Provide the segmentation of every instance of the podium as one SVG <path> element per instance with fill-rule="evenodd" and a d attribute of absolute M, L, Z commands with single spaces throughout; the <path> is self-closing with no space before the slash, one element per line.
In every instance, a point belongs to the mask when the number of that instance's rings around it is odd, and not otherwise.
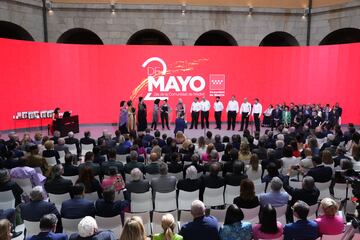
<path fill-rule="evenodd" d="M 70 132 L 79 133 L 79 119 L 77 115 L 73 116 L 72 116 L 64 118 L 56 119 L 53 124 L 54 126 L 54 130 L 60 131 L 61 137 L 68 136 L 66 135 Z"/>

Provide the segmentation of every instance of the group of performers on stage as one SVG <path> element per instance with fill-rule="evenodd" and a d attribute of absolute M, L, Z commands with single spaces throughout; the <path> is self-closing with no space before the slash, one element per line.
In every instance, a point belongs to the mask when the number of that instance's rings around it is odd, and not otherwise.
<path fill-rule="evenodd" d="M 227 114 L 227 130 L 235 130 L 236 120 L 238 113 L 241 117 L 240 130 L 248 129 L 250 116 L 252 117 L 255 125 L 255 131 L 260 132 L 260 126 L 275 128 L 280 125 L 298 127 L 306 125 L 310 128 L 314 128 L 322 124 L 327 124 L 331 127 L 341 123 L 342 109 L 337 102 L 331 109 L 329 104 L 322 106 L 319 104 L 298 104 L 290 103 L 289 107 L 286 103 L 281 104 L 277 104 L 275 108 L 270 104 L 268 108 L 263 112 L 262 106 L 258 98 L 255 98 L 253 104 L 249 103 L 246 97 L 240 105 L 234 96 L 232 96 L 226 107 L 222 103 L 220 97 L 216 97 L 216 101 L 213 104 L 214 114 L 216 125 L 215 129 L 221 129 L 222 121 L 222 112 L 225 110 Z M 123 133 L 127 133 L 133 130 L 141 131 L 145 131 L 147 127 L 147 107 L 145 103 L 143 97 L 139 97 L 138 108 L 137 113 L 132 101 L 121 101 L 120 105 L 119 130 Z M 189 112 L 191 115 L 191 120 L 190 129 L 196 128 L 197 130 L 200 118 L 201 129 L 209 129 L 209 114 L 211 107 L 210 102 L 204 97 L 200 100 L 196 96 L 191 105 Z M 156 130 L 160 115 L 162 129 L 166 128 L 170 131 L 169 122 L 169 117 L 172 110 L 168 103 L 167 99 L 164 100 L 156 99 L 153 107 L 151 129 Z M 179 98 L 175 108 L 177 118 L 179 121 L 175 120 L 175 123 L 179 122 L 183 125 L 185 123 L 186 108 L 181 98 Z M 260 119 L 263 114 L 263 121 L 260 125 Z"/>

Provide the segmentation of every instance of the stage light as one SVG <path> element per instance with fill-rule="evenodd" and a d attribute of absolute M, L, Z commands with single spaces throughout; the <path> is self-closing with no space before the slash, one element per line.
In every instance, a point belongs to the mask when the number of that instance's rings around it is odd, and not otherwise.
<path fill-rule="evenodd" d="M 110 6 L 112 15 L 113 14 L 117 13 L 116 12 L 116 8 L 115 3 L 111 3 Z"/>
<path fill-rule="evenodd" d="M 48 10 L 49 14 L 52 14 L 53 12 L 52 6 L 52 2 L 49 0 L 47 0 L 46 3 L 46 9 Z"/>
<path fill-rule="evenodd" d="M 304 10 L 303 14 L 302 19 L 306 19 L 309 13 L 309 9 L 308 8 L 304 8 Z"/>
<path fill-rule="evenodd" d="M 248 16 L 252 16 L 253 11 L 253 7 L 249 6 L 248 15 Z"/>
<path fill-rule="evenodd" d="M 186 4 L 182 4 L 181 7 L 181 13 L 183 17 L 186 13 Z"/>

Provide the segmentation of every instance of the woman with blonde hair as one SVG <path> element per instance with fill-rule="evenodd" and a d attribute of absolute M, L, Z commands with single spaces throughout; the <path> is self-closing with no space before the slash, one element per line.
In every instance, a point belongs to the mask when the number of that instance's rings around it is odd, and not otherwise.
<path fill-rule="evenodd" d="M 333 199 L 329 198 L 325 198 L 321 201 L 320 206 L 321 211 L 322 209 L 323 215 L 314 220 L 317 222 L 319 231 L 319 235 L 324 235 L 322 234 L 331 235 L 336 235 L 341 234 L 344 230 L 344 222 L 343 218 L 339 215 L 337 215 L 338 210 L 339 206 L 338 205 Z"/>
<path fill-rule="evenodd" d="M 248 163 L 250 161 L 251 155 L 250 148 L 249 144 L 245 142 L 241 142 L 240 147 L 239 154 L 239 158 L 237 159 L 241 160 L 246 162 L 244 163 Z"/>
<path fill-rule="evenodd" d="M 322 159 L 322 163 L 323 162 L 325 166 L 332 167 L 330 168 L 334 169 L 334 163 L 331 152 L 328 150 L 323 150 L 321 154 Z"/>
<path fill-rule="evenodd" d="M 182 131 L 177 131 L 175 137 L 176 143 L 179 144 L 183 144 L 183 143 L 186 139 L 186 137 Z"/>
<path fill-rule="evenodd" d="M 207 145 L 206 152 L 202 154 L 202 158 L 201 156 L 203 162 L 209 162 L 210 160 L 209 158 L 211 151 L 215 149 L 215 148 L 214 144 L 210 143 L 211 144 Z"/>
<path fill-rule="evenodd" d="M 6 219 L 2 219 L 1 221 L 0 219 L 0 239 L 3 240 L 11 240 L 13 235 L 12 236 L 11 230 L 11 226 L 10 222 Z"/>
<path fill-rule="evenodd" d="M 164 232 L 159 234 L 155 234 L 153 237 L 153 240 L 182 240 L 183 238 L 183 237 L 175 233 L 174 234 L 174 230 L 176 225 L 173 215 L 168 213 L 162 216 L 161 224 L 164 231 Z"/>
<path fill-rule="evenodd" d="M 145 240 L 147 239 L 142 220 L 140 217 L 134 216 L 126 220 L 124 227 L 120 236 L 119 240 Z"/>
<path fill-rule="evenodd" d="M 254 153 L 254 154 L 251 156 L 249 165 L 246 168 L 246 174 L 247 174 L 249 179 L 253 180 L 253 181 L 261 178 L 262 168 L 261 164 L 259 163 L 259 159 L 258 155 Z"/>

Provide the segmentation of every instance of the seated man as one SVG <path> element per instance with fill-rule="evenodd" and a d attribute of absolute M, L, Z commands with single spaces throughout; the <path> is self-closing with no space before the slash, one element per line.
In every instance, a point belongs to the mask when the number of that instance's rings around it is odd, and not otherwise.
<path fill-rule="evenodd" d="M 324 165 L 321 158 L 318 156 L 314 156 L 312 159 L 314 167 L 309 169 L 309 170 L 305 176 L 309 176 L 313 177 L 314 181 L 322 183 L 330 181 L 332 177 L 333 172 L 331 167 L 325 166 Z"/>
<path fill-rule="evenodd" d="M 108 161 L 103 162 L 101 167 L 102 171 L 105 175 L 109 175 L 109 168 L 112 167 L 116 167 L 118 173 L 124 176 L 124 168 L 122 163 L 118 161 L 116 161 L 116 151 L 114 148 L 110 148 L 108 152 Z"/>
<path fill-rule="evenodd" d="M 66 234 L 60 233 L 53 233 L 55 232 L 58 220 L 55 214 L 48 214 L 43 216 L 40 220 L 40 228 L 41 232 L 37 235 L 31 236 L 33 237 L 28 238 L 28 240 L 46 240 L 50 239 L 55 240 L 67 240 L 68 238 Z"/>
<path fill-rule="evenodd" d="M 146 173 L 156 175 L 154 174 L 159 174 L 159 159 L 157 154 L 155 153 L 151 153 L 150 156 L 151 163 L 145 166 L 145 171 Z"/>
<path fill-rule="evenodd" d="M 63 202 L 62 204 L 61 211 L 61 215 L 63 218 L 72 219 L 77 219 L 82 218 L 86 216 L 95 216 L 95 212 L 94 203 L 88 200 L 84 199 L 85 192 L 85 188 L 83 184 L 75 184 L 72 189 L 73 197 L 72 199 Z"/>
<path fill-rule="evenodd" d="M 20 203 L 21 217 L 24 220 L 35 222 L 36 222 L 40 221 L 41 217 L 47 214 L 55 214 L 56 216 L 59 220 L 59 222 L 61 218 L 59 213 L 54 203 L 49 202 L 44 200 L 44 197 L 46 194 L 41 186 L 35 186 L 30 193 L 30 202 L 21 204 Z M 59 224 L 58 227 L 58 231 L 62 232 L 61 231 L 61 224 Z"/>
<path fill-rule="evenodd" d="M 218 223 L 217 219 L 211 216 L 205 216 L 205 207 L 204 203 L 199 200 L 195 200 L 191 206 L 191 213 L 193 217 L 193 221 L 185 224 L 180 230 L 179 235 L 183 236 L 183 240 L 219 240 L 218 231 Z"/>
<path fill-rule="evenodd" d="M 95 203 L 95 205 L 96 215 L 102 217 L 113 217 L 119 215 L 121 215 L 122 219 L 123 219 L 125 207 L 126 209 L 129 205 L 127 201 L 120 201 L 122 200 L 115 201 L 115 191 L 114 187 L 109 187 L 104 190 L 103 195 L 103 199 L 98 199 Z"/>
<path fill-rule="evenodd" d="M 280 191 L 283 186 L 282 180 L 281 179 L 277 177 L 273 177 L 270 183 L 271 192 L 267 193 L 262 193 L 259 198 L 261 207 L 262 206 L 264 206 L 268 204 L 271 204 L 274 208 L 283 206 L 287 204 L 289 199 L 289 197 L 288 193 Z"/>
<path fill-rule="evenodd" d="M 129 155 L 130 160 L 129 162 L 125 164 L 124 171 L 126 174 L 130 174 L 133 169 L 136 168 L 140 169 L 144 174 L 145 172 L 145 165 L 142 163 L 138 162 L 138 153 L 134 150 L 133 149 L 130 153 L 130 157 Z"/>
<path fill-rule="evenodd" d="M 83 240 L 87 239 L 92 240 L 115 240 L 116 238 L 113 232 L 108 230 L 106 231 L 99 231 L 98 228 L 96 220 L 93 217 L 87 216 L 82 219 L 78 225 L 78 233 L 75 233 L 70 236 L 69 240 Z"/>
<path fill-rule="evenodd" d="M 47 193 L 56 194 L 60 194 L 71 193 L 71 189 L 73 185 L 72 181 L 68 179 L 64 179 L 62 176 L 64 172 L 63 165 L 59 164 L 53 167 L 51 171 L 51 176 L 47 180 L 45 183 L 45 189 Z"/>
<path fill-rule="evenodd" d="M 162 162 L 159 165 L 159 170 L 160 176 L 156 178 L 153 178 L 151 182 L 151 186 L 153 191 L 153 195 L 155 198 L 155 194 L 156 192 L 165 193 L 171 192 L 175 190 L 177 180 L 176 177 L 168 175 L 168 167 L 166 163 Z"/>
<path fill-rule="evenodd" d="M 215 162 L 210 164 L 210 174 L 208 175 L 203 175 L 201 178 L 201 182 L 200 196 L 202 196 L 204 192 L 205 188 L 219 188 L 225 186 L 225 181 L 223 177 L 218 175 L 221 168 L 219 163 Z"/>
<path fill-rule="evenodd" d="M 63 138 L 59 138 L 58 141 L 59 142 L 55 145 L 54 150 L 58 151 L 56 152 L 63 151 L 66 153 L 64 154 L 68 154 L 70 153 L 68 148 L 65 144 L 65 139 Z"/>
<path fill-rule="evenodd" d="M 65 143 L 68 145 L 76 144 L 74 145 L 76 145 L 77 153 L 79 154 L 81 152 L 80 147 L 79 140 L 76 138 L 75 137 L 73 132 L 69 132 L 68 135 L 67 139 L 66 137 L 65 139 Z"/>
<path fill-rule="evenodd" d="M 63 168 L 64 172 L 63 175 L 66 176 L 77 176 L 79 173 L 79 168 L 73 164 L 73 162 L 76 157 L 76 156 L 69 153 L 65 155 L 65 163 L 63 164 Z"/>
<path fill-rule="evenodd" d="M 91 143 L 94 147 L 96 146 L 96 142 L 95 139 L 91 138 L 91 134 L 90 131 L 85 131 L 84 133 L 84 137 L 80 139 L 80 143 L 86 145 L 90 145 Z"/>
<path fill-rule="evenodd" d="M 79 172 L 84 168 L 87 166 L 90 166 L 88 167 L 92 168 L 94 175 L 96 176 L 100 175 L 100 178 L 102 173 L 101 170 L 100 165 L 98 163 L 94 163 L 94 153 L 92 152 L 87 152 L 85 155 L 84 160 L 85 162 L 79 165 Z"/>
<path fill-rule="evenodd" d="M 309 207 L 305 202 L 301 201 L 297 201 L 293 206 L 294 216 L 299 219 L 299 220 L 293 223 L 285 224 L 283 232 L 284 240 L 314 240 L 318 238 L 318 225 L 315 221 L 311 221 L 307 220 L 307 218 L 309 211 Z"/>
<path fill-rule="evenodd" d="M 131 178 L 132 180 L 126 184 L 127 193 L 129 194 L 134 193 L 143 193 L 149 191 L 150 187 L 150 185 L 149 180 L 143 178 L 143 173 L 138 168 L 134 168 L 131 172 Z"/>
<path fill-rule="evenodd" d="M 9 171 L 6 169 L 0 169 L 0 192 L 3 192 L 11 190 L 13 195 L 14 195 L 15 201 L 15 206 L 12 207 L 14 207 L 20 204 L 21 202 L 21 195 L 23 192 L 22 188 L 15 182 L 12 180 L 11 179 Z"/>

